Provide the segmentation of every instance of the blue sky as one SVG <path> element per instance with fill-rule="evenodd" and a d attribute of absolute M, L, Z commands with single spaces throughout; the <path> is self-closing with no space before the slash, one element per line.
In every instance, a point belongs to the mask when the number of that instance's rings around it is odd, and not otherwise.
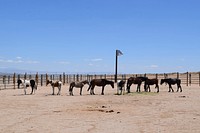
<path fill-rule="evenodd" d="M 115 61 L 115 50 L 119 49 L 125 54 L 119 57 L 119 73 L 160 73 L 175 72 L 200 71 L 199 53 L 200 47 L 200 1 L 198 0 L 107 0 L 0 0 L 0 71 L 5 72 L 16 71 L 37 72 L 51 72 L 82 73 L 114 73 Z"/>

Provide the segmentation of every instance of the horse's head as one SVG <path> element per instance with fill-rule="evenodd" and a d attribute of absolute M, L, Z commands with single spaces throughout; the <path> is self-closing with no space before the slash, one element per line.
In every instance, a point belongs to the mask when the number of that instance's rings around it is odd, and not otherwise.
<path fill-rule="evenodd" d="M 48 80 L 47 79 L 46 85 L 47 87 L 47 85 L 52 83 L 52 81 Z"/>
<path fill-rule="evenodd" d="M 89 84 L 89 82 L 90 81 L 86 80 L 81 83 L 86 84 L 90 85 Z"/>
<path fill-rule="evenodd" d="M 161 80 L 160 84 L 162 85 L 165 81 L 166 80 L 162 79 Z"/>
<path fill-rule="evenodd" d="M 110 84 L 113 89 L 114 87 L 114 82 L 112 80 Z"/>

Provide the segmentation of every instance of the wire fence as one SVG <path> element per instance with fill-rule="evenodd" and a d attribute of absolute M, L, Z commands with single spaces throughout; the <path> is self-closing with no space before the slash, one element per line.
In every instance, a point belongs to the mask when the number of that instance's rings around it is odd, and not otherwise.
<path fill-rule="evenodd" d="M 0 75 L 0 90 L 7 89 L 16 89 L 17 87 L 17 80 L 20 79 L 34 79 L 39 86 L 46 86 L 47 80 L 57 80 L 62 81 L 63 85 L 71 83 L 73 81 L 81 81 L 86 80 L 90 81 L 93 79 L 106 79 L 114 81 L 115 79 L 115 75 L 111 75 L 106 74 L 100 75 L 78 74 L 64 74 L 66 73 L 60 74 L 25 74 L 19 74 L 13 73 L 15 74 L 10 74 Z M 198 85 L 200 86 L 200 72 L 192 72 L 180 73 L 176 72 L 178 73 L 173 73 L 153 74 L 119 74 L 118 76 L 118 80 L 126 80 L 130 77 L 137 77 L 142 76 L 150 78 L 156 78 L 160 80 L 160 79 L 169 78 L 177 78 L 181 79 L 181 83 L 187 85 L 185 86 Z"/>

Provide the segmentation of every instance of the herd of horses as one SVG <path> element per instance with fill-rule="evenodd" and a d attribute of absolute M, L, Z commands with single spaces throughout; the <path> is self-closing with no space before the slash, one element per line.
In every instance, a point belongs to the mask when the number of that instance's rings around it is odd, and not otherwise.
<path fill-rule="evenodd" d="M 147 92 L 151 92 L 150 86 L 155 85 L 156 90 L 157 88 L 157 94 L 159 91 L 159 80 L 155 78 L 156 79 L 150 79 L 146 77 L 130 77 L 127 81 L 123 80 L 118 81 L 117 86 L 119 91 L 121 91 L 120 93 L 121 95 L 124 90 L 125 92 L 125 83 L 126 85 L 127 94 L 128 93 L 132 92 L 130 90 L 132 84 L 138 85 L 137 86 L 136 92 L 141 92 L 141 86 L 144 81 L 144 91 Z M 106 79 L 94 79 L 90 81 L 90 82 L 86 80 L 79 82 L 71 82 L 69 88 L 69 95 L 73 96 L 73 88 L 80 88 L 80 95 L 82 95 L 82 90 L 84 86 L 84 85 L 88 84 L 89 86 L 89 88 L 87 90 L 88 92 L 89 90 L 91 95 L 95 95 L 94 90 L 95 86 L 103 87 L 102 88 L 101 96 L 102 95 L 104 95 L 104 89 L 106 85 L 110 85 L 113 89 L 114 87 L 114 82 Z M 174 78 L 167 78 L 165 79 L 161 79 L 160 85 L 161 83 L 161 85 L 165 83 L 167 85 L 168 83 L 169 87 L 169 91 L 167 92 L 174 92 L 172 85 L 177 85 L 177 91 L 178 93 L 180 88 L 180 92 L 182 92 L 181 81 L 180 79 Z M 37 89 L 37 85 L 35 81 L 33 80 L 25 80 L 19 79 L 17 80 L 18 86 L 18 88 L 20 88 L 20 84 L 22 84 L 24 88 L 24 92 L 26 96 L 26 90 L 28 86 L 31 86 L 32 90 L 30 94 L 32 95 Z M 55 87 L 59 88 L 58 89 L 58 91 L 57 95 L 60 95 L 62 84 L 62 82 L 60 81 L 47 80 L 46 85 L 50 84 L 52 87 L 53 91 L 52 95 L 55 95 Z"/>

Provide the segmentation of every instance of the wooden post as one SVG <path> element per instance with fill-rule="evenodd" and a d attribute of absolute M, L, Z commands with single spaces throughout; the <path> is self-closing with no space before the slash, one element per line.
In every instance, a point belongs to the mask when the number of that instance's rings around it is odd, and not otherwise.
<path fill-rule="evenodd" d="M 187 72 L 186 76 L 187 74 L 187 79 L 186 83 L 187 87 L 188 85 L 189 73 Z"/>
<path fill-rule="evenodd" d="M 15 79 L 16 75 L 14 72 L 13 79 L 14 89 L 15 89 L 16 77 Z"/>
<path fill-rule="evenodd" d="M 192 82 L 191 80 L 192 76 L 191 78 L 191 72 L 189 75 L 189 81 L 190 87 Z"/>
<path fill-rule="evenodd" d="M 200 85 L 200 71 L 199 73 L 199 87 Z"/>
<path fill-rule="evenodd" d="M 179 72 L 177 72 L 177 79 L 179 79 Z"/>
<path fill-rule="evenodd" d="M 158 74 L 156 74 L 156 79 L 158 79 Z"/>
<path fill-rule="evenodd" d="M 69 75 L 67 75 L 67 83 L 69 83 Z"/>
<path fill-rule="evenodd" d="M 38 73 L 36 73 L 35 79 L 37 86 L 38 84 Z"/>
<path fill-rule="evenodd" d="M 3 78 L 4 89 L 6 89 L 6 75 L 4 75 Z"/>
<path fill-rule="evenodd" d="M 23 76 L 25 77 L 23 77 L 25 81 L 26 77 L 26 72 Z"/>
<path fill-rule="evenodd" d="M 79 81 L 79 75 L 77 73 L 76 77 L 76 81 Z"/>
<path fill-rule="evenodd" d="M 63 73 L 63 85 L 65 85 L 65 73 Z"/>
<path fill-rule="evenodd" d="M 41 73 L 41 86 L 43 86 L 43 75 Z"/>
<path fill-rule="evenodd" d="M 47 72 L 46 75 L 46 85 L 47 87 L 48 76 Z"/>

